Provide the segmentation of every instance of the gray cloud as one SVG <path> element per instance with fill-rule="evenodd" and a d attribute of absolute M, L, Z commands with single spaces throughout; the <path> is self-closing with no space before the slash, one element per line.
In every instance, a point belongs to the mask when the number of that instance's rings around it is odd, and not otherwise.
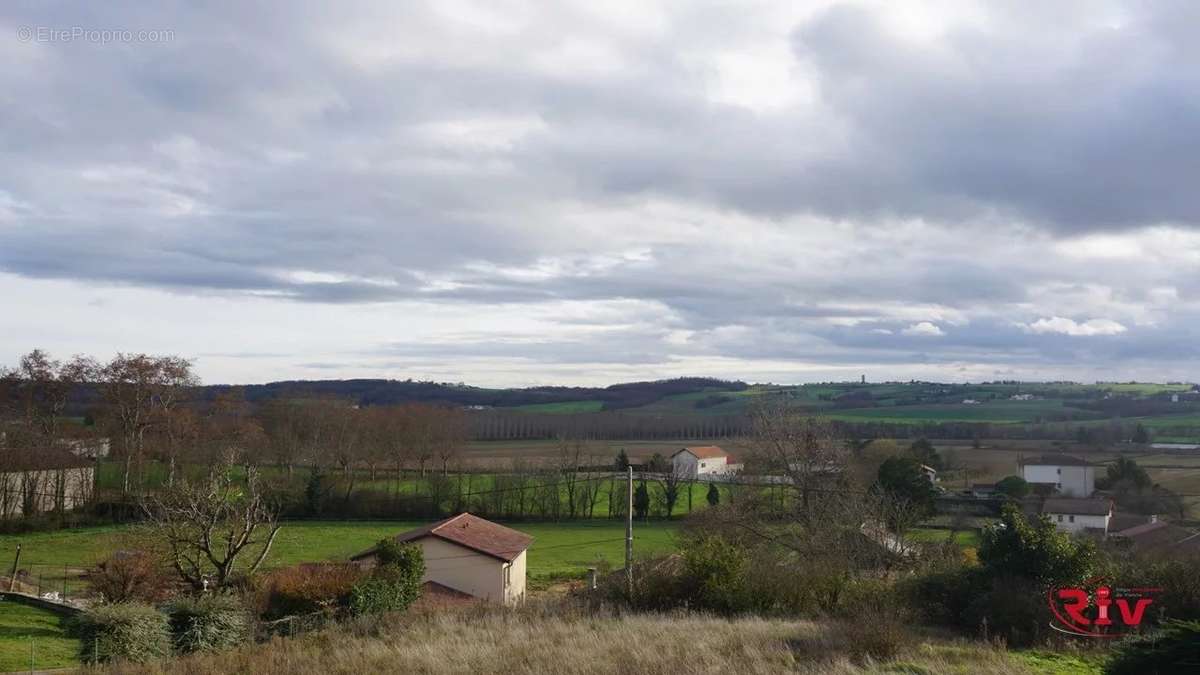
<path fill-rule="evenodd" d="M 282 349 L 302 371 L 454 361 L 518 363 L 501 375 L 554 363 L 564 378 L 588 362 L 666 373 L 682 368 L 759 377 L 782 362 L 924 368 L 933 374 L 1037 371 L 1170 373 L 1194 369 L 1197 322 L 1200 198 L 1190 185 L 1200 153 L 1198 49 L 1188 30 L 1200 12 L 1190 3 L 960 3 L 947 13 L 912 5 L 902 18 L 889 3 L 847 3 L 782 17 L 780 6 L 637 5 L 621 16 L 589 3 L 531 9 L 490 3 L 454 9 L 420 3 L 209 7 L 167 2 L 150 9 L 110 3 L 75 6 L 15 2 L 0 8 L 1 34 L 15 36 L 17 26 L 174 30 L 173 39 L 155 45 L 0 41 L 0 268 L 40 290 L 64 279 L 97 288 L 145 288 L 222 303 L 285 303 L 312 320 L 312 347 Z M 408 315 L 421 336 L 349 335 L 333 318 L 358 305 Z M 1123 326 L 1122 334 L 1099 335 L 1027 328 L 1057 318 L 1060 325 Z M 266 351 L 216 339 L 206 353 L 228 360 Z M 131 327 L 154 322 L 148 309 L 112 304 Z M 468 335 L 458 323 L 465 312 L 492 327 Z M 537 317 L 500 332 L 508 317 Z"/>

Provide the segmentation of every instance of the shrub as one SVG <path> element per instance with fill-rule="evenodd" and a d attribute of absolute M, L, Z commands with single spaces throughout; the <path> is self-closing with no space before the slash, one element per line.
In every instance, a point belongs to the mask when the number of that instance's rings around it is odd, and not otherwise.
<path fill-rule="evenodd" d="M 87 578 L 94 590 L 101 595 L 105 602 L 122 603 L 137 601 L 153 603 L 163 599 L 171 582 L 159 563 L 152 554 L 144 551 L 132 551 L 130 552 L 117 552 L 88 572 Z"/>
<path fill-rule="evenodd" d="M 1161 629 L 1153 633 L 1129 639 L 1119 644 L 1113 657 L 1105 666 L 1105 675 L 1151 675 L 1172 673 L 1195 672 L 1200 666 L 1200 621 L 1170 621 Z"/>
<path fill-rule="evenodd" d="M 175 601 L 167 608 L 174 647 L 180 653 L 188 653 L 226 649 L 248 642 L 252 636 L 253 628 L 252 618 L 246 607 L 234 596 L 210 596 L 199 598 L 186 598 Z"/>
<path fill-rule="evenodd" d="M 357 615 L 404 610 L 419 596 L 425 569 L 422 548 L 411 544 L 400 544 L 388 538 L 379 542 L 375 553 L 378 565 L 369 578 L 354 585 L 350 594 L 349 604 L 352 612 Z"/>
<path fill-rule="evenodd" d="M 894 658 L 907 646 L 914 641 L 897 615 L 884 613 L 876 615 L 863 615 L 860 619 L 846 622 L 843 629 L 847 650 L 859 660 L 869 657 L 878 660 L 889 660 Z"/>
<path fill-rule="evenodd" d="M 980 637 L 986 639 L 1003 638 L 1010 647 L 1025 647 L 1041 641 L 1051 635 L 1050 622 L 1052 617 L 1046 601 L 1046 590 L 1040 583 L 1031 580 L 1017 577 L 998 577 L 991 580 L 989 589 L 973 599 L 962 616 L 960 627 L 965 630 L 974 632 Z"/>
<path fill-rule="evenodd" d="M 1089 576 L 1097 566 L 1096 545 L 1090 540 L 1073 538 L 1069 534 L 1058 532 L 1046 516 L 1041 516 L 1029 522 L 1014 504 L 1007 504 L 1003 508 L 1001 522 L 984 529 L 978 555 L 981 562 L 992 576 L 1018 576 L 1051 584 L 1078 582 Z"/>
<path fill-rule="evenodd" d="M 1151 622 L 1167 619 L 1190 621 L 1200 621 L 1200 576 L 1196 573 L 1200 566 L 1200 558 L 1150 559 L 1140 557 L 1125 561 L 1112 575 L 1124 586 L 1162 588 L 1163 592 L 1155 596 L 1152 612 L 1147 612 L 1147 619 Z"/>
<path fill-rule="evenodd" d="M 988 581 L 980 569 L 965 567 L 953 567 L 934 570 L 906 581 L 902 584 L 901 589 L 910 606 L 914 607 L 931 623 L 969 629 L 965 617 L 973 599 L 988 590 Z"/>
<path fill-rule="evenodd" d="M 152 607 L 136 603 L 100 605 L 68 620 L 67 627 L 70 633 L 81 640 L 81 657 L 86 662 L 105 662 L 118 659 L 141 662 L 168 656 L 171 652 L 171 637 L 167 617 Z"/>
<path fill-rule="evenodd" d="M 683 552 L 683 584 L 686 595 L 691 605 L 696 608 L 726 614 L 745 609 L 746 599 L 744 592 L 748 558 L 746 552 L 732 543 L 718 537 L 708 536 L 691 543 Z"/>
<path fill-rule="evenodd" d="M 356 565 L 334 564 L 307 564 L 274 571 L 264 579 L 260 593 L 259 611 L 270 618 L 280 618 L 285 616 L 309 613 L 348 605 L 352 590 L 365 574 Z"/>

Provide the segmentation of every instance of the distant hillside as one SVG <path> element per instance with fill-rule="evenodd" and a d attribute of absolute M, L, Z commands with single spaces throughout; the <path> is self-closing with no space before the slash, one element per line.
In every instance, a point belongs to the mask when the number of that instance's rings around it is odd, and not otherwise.
<path fill-rule="evenodd" d="M 247 399 L 254 402 L 283 397 L 310 396 L 333 396 L 351 399 L 362 405 L 385 405 L 410 402 L 445 403 L 466 406 L 510 407 L 569 403 L 583 401 L 598 401 L 600 410 L 614 410 L 648 405 L 669 396 L 714 391 L 742 391 L 750 386 L 744 382 L 719 380 L 712 378 L 689 377 L 666 380 L 617 384 L 602 388 L 557 386 L 505 389 L 488 389 L 459 384 L 406 380 L 365 379 L 304 381 L 284 381 L 265 384 L 240 386 Z M 201 388 L 202 397 L 209 398 L 235 387 L 228 385 L 209 385 Z"/>

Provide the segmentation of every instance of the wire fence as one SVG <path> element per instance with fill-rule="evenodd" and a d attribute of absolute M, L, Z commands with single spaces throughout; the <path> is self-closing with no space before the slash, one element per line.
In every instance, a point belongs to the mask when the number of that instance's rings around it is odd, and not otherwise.
<path fill-rule="evenodd" d="M 3 571 L 0 575 L 0 590 L 17 592 L 54 602 L 81 604 L 90 596 L 90 587 L 87 577 L 88 571 L 94 567 L 94 563 L 79 562 L 53 563 L 44 563 L 19 560 L 14 574 L 11 561 L 3 561 Z"/>

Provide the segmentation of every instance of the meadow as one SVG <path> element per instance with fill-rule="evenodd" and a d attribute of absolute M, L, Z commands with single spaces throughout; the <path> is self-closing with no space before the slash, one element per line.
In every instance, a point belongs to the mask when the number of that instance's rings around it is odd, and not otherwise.
<path fill-rule="evenodd" d="M 624 523 L 619 521 L 575 522 L 554 523 L 508 523 L 512 527 L 535 537 L 527 557 L 529 581 L 535 585 L 565 578 L 583 579 L 588 567 L 605 563 L 621 567 L 624 559 Z M 71 592 L 79 589 L 78 573 L 100 561 L 115 551 L 141 546 L 138 527 L 129 525 L 112 525 L 16 535 L 0 535 L 0 566 L 9 566 L 18 543 L 22 546 L 21 568 L 35 568 L 45 575 L 47 588 L 58 588 L 66 568 Z M 343 560 L 372 546 L 381 539 L 424 525 L 426 521 L 343 522 L 339 521 L 292 521 L 284 523 L 266 563 L 266 567 L 280 567 L 303 562 Z M 657 554 L 673 550 L 678 524 L 673 522 L 649 521 L 635 523 L 635 552 L 640 555 Z"/>
<path fill-rule="evenodd" d="M 383 616 L 285 640 L 151 664 L 110 666 L 99 672 L 127 675 L 246 673 L 348 674 L 399 672 L 439 674 L 478 672 L 499 673 L 553 672 L 567 675 L 589 673 L 761 673 L 800 672 L 821 675 L 891 672 L 957 675 L 992 673 L 999 675 L 1059 674 L 1088 675 L 1099 673 L 1103 652 L 1006 651 L 1002 646 L 899 627 L 877 630 L 854 623 L 741 617 L 724 618 L 695 614 L 632 614 L 580 613 L 531 602 L 517 612 L 475 607 L 466 611 Z"/>
<path fill-rule="evenodd" d="M 15 601 L 0 598 L 0 672 L 21 671 L 30 672 L 31 659 L 38 670 L 72 667 L 78 663 L 79 640 L 66 636 L 62 628 L 59 615 Z"/>

